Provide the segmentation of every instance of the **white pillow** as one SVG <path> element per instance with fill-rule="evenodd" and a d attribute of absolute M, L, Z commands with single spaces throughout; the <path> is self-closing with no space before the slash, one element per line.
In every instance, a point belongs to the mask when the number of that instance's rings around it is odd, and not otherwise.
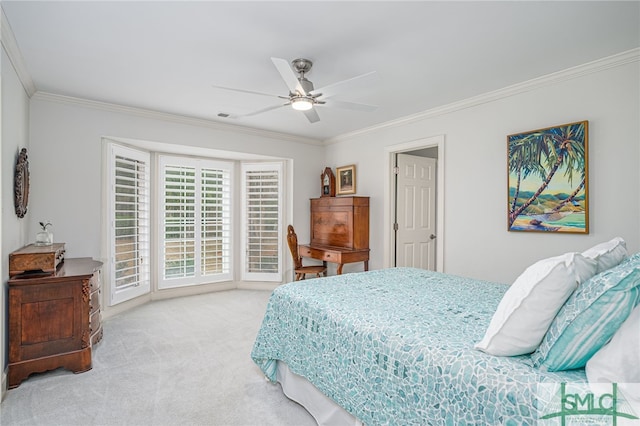
<path fill-rule="evenodd" d="M 597 263 L 597 273 L 599 273 L 616 266 L 628 256 L 626 246 L 626 242 L 620 237 L 616 237 L 609 241 L 597 245 L 583 252 L 582 255 L 588 258 L 594 259 Z"/>
<path fill-rule="evenodd" d="M 595 275 L 597 265 L 594 260 L 586 258 L 579 253 L 566 253 L 566 254 L 541 260 L 528 267 L 509 288 L 498 305 L 483 339 L 474 348 L 497 356 L 514 356 L 533 352 L 539 345 L 560 308 L 580 283 Z"/>
<path fill-rule="evenodd" d="M 590 385 L 601 383 L 617 383 L 619 389 L 631 405 L 640 408 L 640 304 L 634 308 L 629 316 L 616 332 L 608 343 L 596 352 L 586 364 L 585 371 Z"/>

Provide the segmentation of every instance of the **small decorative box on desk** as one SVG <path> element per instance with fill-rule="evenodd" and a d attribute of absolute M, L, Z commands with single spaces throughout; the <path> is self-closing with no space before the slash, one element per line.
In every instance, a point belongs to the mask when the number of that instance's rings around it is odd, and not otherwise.
<path fill-rule="evenodd" d="M 30 271 L 41 271 L 45 273 L 53 274 L 56 270 L 59 264 L 64 261 L 65 243 L 54 243 L 46 246 L 38 246 L 31 244 L 13 252 L 9 256 L 9 276 L 13 276 Z"/>
<path fill-rule="evenodd" d="M 101 262 L 88 258 L 74 258 L 65 260 L 53 274 L 41 272 L 27 272 L 11 277 L 9 281 L 9 349 L 8 382 L 9 388 L 15 388 L 32 373 L 48 371 L 62 367 L 77 373 L 92 369 L 92 348 L 102 337 L 100 305 Z"/>

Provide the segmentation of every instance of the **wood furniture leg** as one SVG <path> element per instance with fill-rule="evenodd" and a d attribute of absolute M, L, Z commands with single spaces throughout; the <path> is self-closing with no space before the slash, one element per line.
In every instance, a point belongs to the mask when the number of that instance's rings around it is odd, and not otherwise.
<path fill-rule="evenodd" d="M 39 373 L 62 367 L 77 374 L 91 370 L 92 366 L 91 351 L 91 347 L 85 349 L 61 355 L 54 355 L 37 359 L 12 364 L 8 372 L 8 385 L 9 389 L 13 389 L 17 387 L 30 375 L 34 373 Z"/>

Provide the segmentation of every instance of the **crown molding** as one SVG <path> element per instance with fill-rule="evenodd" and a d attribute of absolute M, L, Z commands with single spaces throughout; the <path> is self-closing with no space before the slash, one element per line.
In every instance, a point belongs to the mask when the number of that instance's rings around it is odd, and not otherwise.
<path fill-rule="evenodd" d="M 273 139 L 280 141 L 288 141 L 313 145 L 322 145 L 322 141 L 317 139 L 310 138 L 238 125 L 223 123 L 207 119 L 191 117 L 145 109 L 80 98 L 40 91 L 36 91 L 31 100 L 36 100 L 66 104 L 105 111 L 137 116 L 140 117 L 159 120 L 180 124 L 211 128 L 215 130 L 239 133 Z"/>
<path fill-rule="evenodd" d="M 1 13 L 0 20 L 0 33 L 1 43 L 7 54 L 28 96 L 31 97 L 37 90 L 35 85 L 28 71 L 14 35 L 3 9 L 0 8 Z"/>
<path fill-rule="evenodd" d="M 635 48 L 624 52 L 550 74 L 463 100 L 438 107 L 373 126 L 361 129 L 324 140 L 324 144 L 328 145 L 346 141 L 355 137 L 367 134 L 384 129 L 388 129 L 447 114 L 457 111 L 502 99 L 562 82 L 632 63 L 640 61 L 640 48 Z"/>

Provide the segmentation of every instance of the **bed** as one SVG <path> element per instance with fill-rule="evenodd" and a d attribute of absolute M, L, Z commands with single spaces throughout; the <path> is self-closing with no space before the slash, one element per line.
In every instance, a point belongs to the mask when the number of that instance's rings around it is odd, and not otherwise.
<path fill-rule="evenodd" d="M 536 393 L 540 383 L 586 383 L 585 368 L 558 372 L 547 372 L 535 367 L 530 355 L 510 356 L 493 356 L 473 348 L 485 333 L 494 313 L 509 286 L 413 268 L 393 268 L 296 282 L 279 287 L 273 292 L 251 354 L 254 361 L 271 382 L 280 381 L 286 394 L 306 406 L 319 423 L 334 424 L 346 422 L 363 423 L 367 425 L 482 424 L 528 425 L 537 422 Z M 326 409 L 308 407 L 317 405 L 304 389 L 301 396 L 291 395 L 300 387 L 288 385 L 292 378 L 310 386 L 331 404 L 336 403 L 328 409 L 341 412 L 340 421 L 324 421 Z"/>

